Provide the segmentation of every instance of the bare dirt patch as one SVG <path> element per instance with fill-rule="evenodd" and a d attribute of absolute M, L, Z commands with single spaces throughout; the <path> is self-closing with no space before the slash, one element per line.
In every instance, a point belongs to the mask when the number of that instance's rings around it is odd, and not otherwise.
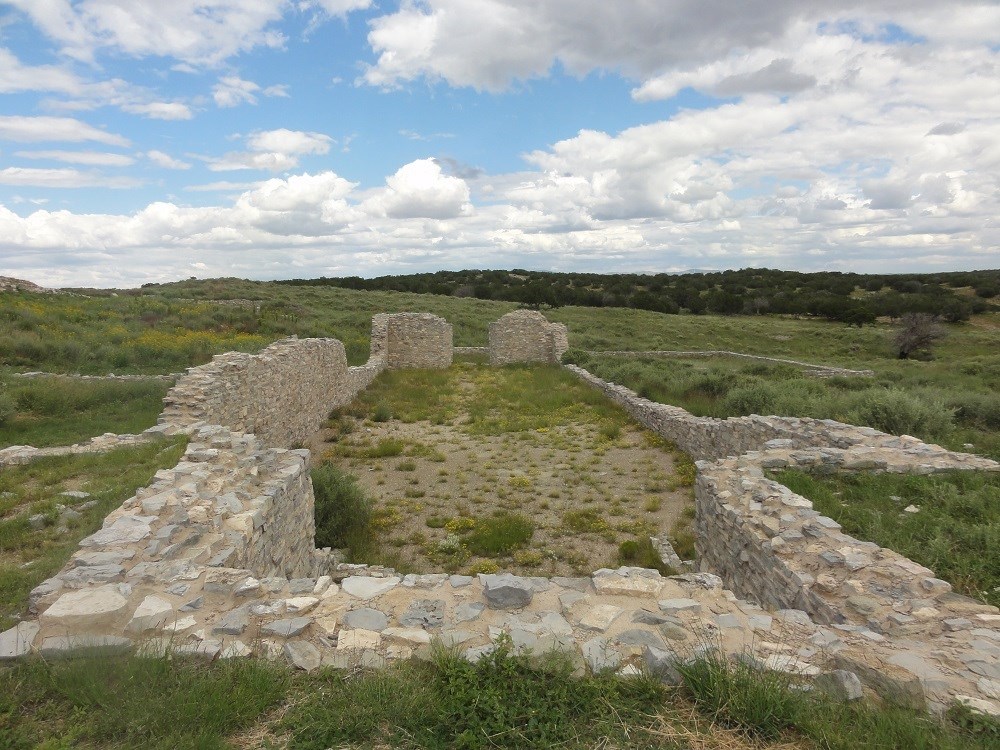
<path fill-rule="evenodd" d="M 382 549 L 378 560 L 411 571 L 487 572 L 500 569 L 531 575 L 574 575 L 622 563 L 621 544 L 643 545 L 651 535 L 665 535 L 688 524 L 694 510 L 688 460 L 651 433 L 636 426 L 618 408 L 589 400 L 590 391 L 557 368 L 506 368 L 491 370 L 460 365 L 449 371 L 442 382 L 441 411 L 411 422 L 405 375 L 394 373 L 389 383 L 379 383 L 358 411 L 370 410 L 367 417 L 342 415 L 310 444 L 316 462 L 328 461 L 356 477 L 374 505 L 373 523 Z M 554 387 L 567 391 L 558 402 L 540 406 Z M 482 401 L 496 394 L 495 408 L 484 410 Z M 512 397 L 511 380 L 523 391 L 520 399 Z M 382 420 L 389 413 L 403 417 Z"/>

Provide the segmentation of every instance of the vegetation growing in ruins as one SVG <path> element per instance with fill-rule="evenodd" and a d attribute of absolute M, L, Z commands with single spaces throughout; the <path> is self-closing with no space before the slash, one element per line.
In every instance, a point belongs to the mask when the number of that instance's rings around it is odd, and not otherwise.
<path fill-rule="evenodd" d="M 848 534 L 889 548 L 933 570 L 937 576 L 950 582 L 958 592 L 995 606 L 1000 606 L 1000 476 L 985 472 L 954 471 L 925 476 L 892 474 L 848 473 L 818 477 L 796 470 L 785 470 L 775 474 L 775 479 L 813 502 L 815 509 L 839 522 Z"/>
<path fill-rule="evenodd" d="M 137 434 L 155 423 L 169 384 L 155 380 L 139 381 L 118 380 L 112 381 L 79 380 L 62 378 L 7 378 L 0 379 L 0 448 L 15 444 L 39 447 L 72 444 L 106 432 Z"/>
<path fill-rule="evenodd" d="M 246 748 L 305 750 L 381 748 L 559 748 L 754 750 L 883 750 L 890 748 L 949 750 L 989 750 L 1000 742 L 1000 723 L 956 708 L 940 721 L 910 709 L 866 702 L 837 704 L 816 693 L 797 691 L 793 682 L 774 673 L 762 674 L 710 654 L 682 667 L 682 685 L 672 689 L 647 676 L 622 680 L 609 673 L 573 678 L 573 665 L 555 655 L 537 662 L 502 646 L 475 665 L 441 649 L 431 663 L 412 661 L 379 671 L 354 673 L 323 669 L 309 675 L 272 662 L 234 658 L 209 664 L 186 658 L 144 658 L 98 655 L 53 661 L 31 660 L 0 667 L 0 746 L 6 750 L 76 747 L 145 748 L 152 750 L 213 750 Z"/>
<path fill-rule="evenodd" d="M 59 570 L 77 547 L 79 540 L 99 529 L 105 516 L 141 487 L 148 485 L 157 470 L 174 466 L 183 454 L 185 442 L 179 438 L 136 446 L 120 448 L 101 454 L 85 454 L 37 459 L 30 464 L 6 467 L 0 473 L 0 632 L 13 626 L 16 618 L 25 613 L 29 591 Z M 89 498 L 72 498 L 59 495 L 68 489 L 89 493 Z M 31 515 L 44 515 L 44 521 L 35 529 L 28 520 Z M 74 511 L 67 519 L 60 512 L 56 504 L 62 504 Z M 78 507 L 84 502 L 96 504 L 86 508 Z"/>

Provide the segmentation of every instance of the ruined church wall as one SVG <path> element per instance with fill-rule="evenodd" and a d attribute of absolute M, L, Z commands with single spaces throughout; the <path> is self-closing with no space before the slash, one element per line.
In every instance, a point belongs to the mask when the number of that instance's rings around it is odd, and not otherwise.
<path fill-rule="evenodd" d="M 489 325 L 489 346 L 490 364 L 497 365 L 540 362 L 539 363 L 557 364 L 568 347 L 567 329 L 564 324 L 550 323 L 540 312 L 528 310 L 516 310 L 503 316 Z"/>

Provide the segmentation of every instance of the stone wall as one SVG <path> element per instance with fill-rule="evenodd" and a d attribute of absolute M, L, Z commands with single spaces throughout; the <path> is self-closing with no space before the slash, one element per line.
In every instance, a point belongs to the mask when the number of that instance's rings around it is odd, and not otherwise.
<path fill-rule="evenodd" d="M 788 359 L 748 354 L 722 350 L 681 351 L 665 350 L 634 351 L 630 350 L 605 350 L 603 351 L 586 351 L 587 354 L 598 357 L 608 357 L 634 359 L 651 358 L 705 358 L 728 357 L 779 364 L 787 364 L 802 368 L 806 374 L 821 378 L 834 377 L 874 377 L 873 370 L 859 370 L 821 365 Z"/>
<path fill-rule="evenodd" d="M 400 313 L 376 317 L 380 332 L 384 326 L 384 344 L 377 345 L 385 352 L 386 366 L 389 369 L 432 368 L 436 369 L 449 367 L 453 360 L 453 332 L 451 324 L 439 317 L 428 313 Z M 374 359 L 376 347 L 376 336 L 373 329 L 372 343 Z"/>
<path fill-rule="evenodd" d="M 540 312 L 529 310 L 514 310 L 489 325 L 489 344 L 490 364 L 497 365 L 534 362 L 554 364 L 558 363 L 568 346 L 566 325 L 549 322 Z"/>
<path fill-rule="evenodd" d="M 174 430 L 205 424 L 220 425 L 236 431 L 256 434 L 266 445 L 287 447 L 302 441 L 317 430 L 329 414 L 333 393 L 347 388 L 348 371 L 343 343 L 335 339 L 304 339 L 290 338 L 275 342 L 256 355 L 233 353 L 216 355 L 209 364 L 189 369 L 164 398 L 165 407 L 159 418 L 159 424 Z"/>

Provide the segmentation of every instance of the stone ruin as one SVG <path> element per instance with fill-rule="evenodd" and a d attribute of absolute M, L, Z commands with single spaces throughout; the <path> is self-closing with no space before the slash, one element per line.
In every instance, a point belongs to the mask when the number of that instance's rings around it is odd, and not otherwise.
<path fill-rule="evenodd" d="M 380 666 L 395 660 L 426 656 L 434 639 L 476 661 L 505 632 L 519 648 L 564 652 L 581 668 L 630 675 L 645 667 L 666 680 L 678 680 L 674 663 L 711 649 L 800 677 L 842 699 L 859 699 L 868 689 L 936 712 L 961 701 L 984 713 L 1000 714 L 1000 611 L 957 594 L 933 572 L 887 549 L 852 538 L 800 496 L 766 477 L 765 470 L 793 465 L 807 470 L 929 473 L 953 469 L 1000 470 L 1000 465 L 987 459 L 834 421 L 754 416 L 726 420 L 696 417 L 677 407 L 655 403 L 569 364 L 567 369 L 623 407 L 636 420 L 697 458 L 696 521 L 699 572 L 670 576 L 639 568 L 602 569 L 582 578 L 541 578 L 509 575 L 397 575 L 394 571 L 340 563 L 334 551 L 314 549 L 313 495 L 306 451 L 290 448 L 318 426 L 334 406 L 348 403 L 386 367 L 445 366 L 451 361 L 451 326 L 427 315 L 379 315 L 373 321 L 371 357 L 364 366 L 347 367 L 342 345 L 334 339 L 285 339 L 254 355 L 227 353 L 188 371 L 168 394 L 159 422 L 147 436 L 186 434 L 191 439 L 182 460 L 113 511 L 59 573 L 30 592 L 33 618 L 0 635 L 0 660 L 38 652 L 49 658 L 84 646 L 231 658 L 253 655 L 286 659 L 298 668 Z M 557 360 L 566 337 L 536 313 L 511 313 L 490 327 L 491 362 Z"/>
<path fill-rule="evenodd" d="M 549 322 L 540 312 L 529 310 L 514 310 L 489 325 L 489 360 L 491 365 L 501 365 L 517 363 L 538 363 L 557 364 L 568 347 L 567 328 L 562 324 Z"/>

